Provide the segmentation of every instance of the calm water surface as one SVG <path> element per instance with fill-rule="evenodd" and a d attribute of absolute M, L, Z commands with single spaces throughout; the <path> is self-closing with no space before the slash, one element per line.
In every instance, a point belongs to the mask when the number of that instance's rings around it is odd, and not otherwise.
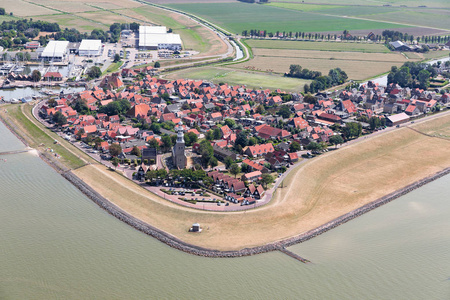
<path fill-rule="evenodd" d="M 195 257 L 173 249 L 115 219 L 99 208 L 35 155 L 27 153 L 0 156 L 8 160 L 0 164 L 0 299 L 450 299 L 450 176 L 445 177 L 306 243 L 290 247 L 291 250 L 311 260 L 313 264 L 305 265 L 281 253 L 269 253 L 252 257 L 225 259 Z M 0 124 L 0 152 L 25 148 Z"/>

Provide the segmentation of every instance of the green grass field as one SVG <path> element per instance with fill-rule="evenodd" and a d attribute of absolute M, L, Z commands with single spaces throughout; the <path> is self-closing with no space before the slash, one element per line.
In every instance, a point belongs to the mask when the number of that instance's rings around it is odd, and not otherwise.
<path fill-rule="evenodd" d="M 342 31 L 346 29 L 357 30 L 363 30 L 384 29 L 396 27 L 397 28 L 403 26 L 386 22 L 381 22 L 353 19 L 336 16 L 331 16 L 308 12 L 304 12 L 264 5 L 259 5 L 235 2 L 237 3 L 208 3 L 174 4 L 166 5 L 198 16 L 199 16 L 235 33 L 240 33 L 244 30 L 257 29 L 271 32 L 282 31 L 322 32 L 331 31 Z"/>
<path fill-rule="evenodd" d="M 365 6 L 378 6 L 387 5 L 398 6 L 416 7 L 426 5 L 427 7 L 450 8 L 450 2 L 447 0 L 425 0 L 427 1 L 419 0 L 381 0 L 377 1 L 357 0 L 314 0 L 314 4 L 327 4 L 340 5 Z M 271 0 L 271 2 L 281 2 L 300 3 L 304 0 Z"/>
<path fill-rule="evenodd" d="M 245 41 L 250 47 L 254 48 L 277 49 L 302 50 L 334 51 L 343 52 L 356 52 L 379 53 L 391 53 L 391 51 L 382 44 L 359 43 L 347 42 L 320 42 L 298 41 L 291 41 L 269 40 L 256 40 L 250 39 Z"/>
<path fill-rule="evenodd" d="M 297 92 L 303 90 L 304 83 L 309 83 L 312 81 L 292 78 L 288 78 L 277 75 L 271 75 L 264 73 L 253 72 L 242 70 L 235 70 L 227 68 L 220 68 L 206 67 L 204 68 L 200 68 L 188 69 L 174 72 L 166 76 L 166 78 L 175 79 L 184 78 L 198 80 L 207 80 L 216 83 L 224 82 L 233 85 L 245 85 L 252 88 L 258 88 L 281 89 L 287 91 Z"/>

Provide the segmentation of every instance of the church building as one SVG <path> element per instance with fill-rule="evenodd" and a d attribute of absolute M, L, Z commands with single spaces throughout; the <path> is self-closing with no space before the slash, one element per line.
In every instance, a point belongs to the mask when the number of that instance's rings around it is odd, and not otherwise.
<path fill-rule="evenodd" d="M 187 164 L 187 160 L 185 152 L 185 145 L 183 128 L 181 120 L 180 122 L 176 129 L 177 133 L 177 138 L 176 143 L 173 148 L 172 150 L 172 154 L 173 162 L 175 168 L 182 169 L 186 168 Z"/>

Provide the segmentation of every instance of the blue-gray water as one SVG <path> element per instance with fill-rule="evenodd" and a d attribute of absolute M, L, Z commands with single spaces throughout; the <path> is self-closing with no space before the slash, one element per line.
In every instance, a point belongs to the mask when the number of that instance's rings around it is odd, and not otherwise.
<path fill-rule="evenodd" d="M 196 257 L 173 249 L 137 231 L 104 212 L 41 160 L 31 153 L 0 156 L 8 160 L 0 164 L 0 299 L 450 299 L 450 176 L 445 177 L 303 244 L 292 246 L 291 250 L 311 260 L 314 264 L 306 265 L 278 252 L 242 258 L 226 259 Z M 0 123 L 0 152 L 25 148 Z"/>

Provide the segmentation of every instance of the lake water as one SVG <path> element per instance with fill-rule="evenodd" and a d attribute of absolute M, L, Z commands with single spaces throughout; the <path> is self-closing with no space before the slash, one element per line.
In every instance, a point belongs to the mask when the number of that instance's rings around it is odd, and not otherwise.
<path fill-rule="evenodd" d="M 196 257 L 173 249 L 117 220 L 99 208 L 35 155 L 31 153 L 1 156 L 6 162 L 0 161 L 0 299 L 397 299 L 450 299 L 450 176 L 445 177 L 305 243 L 289 248 L 309 260 L 314 264 L 305 265 L 281 253 L 275 252 L 249 257 L 228 259 Z M 23 149 L 23 145 L 0 123 L 0 152 Z"/>

